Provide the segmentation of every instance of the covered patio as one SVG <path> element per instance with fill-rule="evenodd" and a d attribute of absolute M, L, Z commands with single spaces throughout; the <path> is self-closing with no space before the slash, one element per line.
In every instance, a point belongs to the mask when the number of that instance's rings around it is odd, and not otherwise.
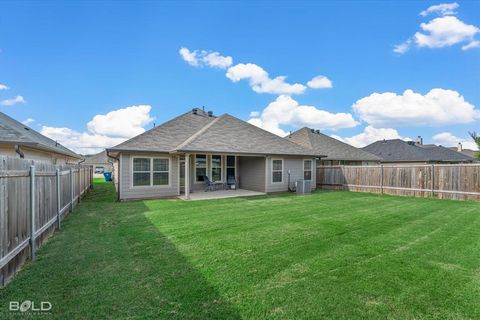
<path fill-rule="evenodd" d="M 190 193 L 188 200 L 184 194 L 180 196 L 179 195 L 179 199 L 192 201 L 203 200 L 218 199 L 238 197 L 242 197 L 257 196 L 264 195 L 267 193 L 241 189 L 237 189 L 235 190 L 223 190 L 206 192 L 204 191 L 199 191 Z"/>

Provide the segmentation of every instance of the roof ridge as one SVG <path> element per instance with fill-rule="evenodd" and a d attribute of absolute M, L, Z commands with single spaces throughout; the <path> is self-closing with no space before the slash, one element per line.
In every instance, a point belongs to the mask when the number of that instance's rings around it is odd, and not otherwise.
<path fill-rule="evenodd" d="M 218 122 L 219 119 L 224 117 L 227 114 L 223 114 L 220 116 L 215 118 L 215 119 L 208 123 L 203 127 L 195 133 L 185 140 L 185 141 L 178 145 L 174 148 L 171 150 L 176 150 L 180 149 L 185 146 L 189 143 L 191 142 L 213 125 L 214 123 Z"/>

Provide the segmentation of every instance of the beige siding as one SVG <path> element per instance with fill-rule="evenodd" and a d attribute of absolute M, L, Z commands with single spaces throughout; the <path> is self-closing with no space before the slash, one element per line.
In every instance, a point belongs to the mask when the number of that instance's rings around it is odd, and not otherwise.
<path fill-rule="evenodd" d="M 267 177 L 266 181 L 267 185 L 267 192 L 281 192 L 288 191 L 288 172 L 290 169 L 290 185 L 294 187 L 294 183 L 300 179 L 303 179 L 303 160 L 312 160 L 312 190 L 316 189 L 316 169 L 315 158 L 303 157 L 266 157 L 266 171 Z M 272 159 L 283 159 L 283 179 L 281 183 L 272 183 Z"/>
<path fill-rule="evenodd" d="M 173 197 L 178 195 L 179 188 L 178 183 L 178 157 L 166 154 L 150 153 L 144 154 L 121 154 L 120 159 L 120 197 L 122 200 L 131 199 L 160 198 L 165 197 Z M 133 157 L 168 157 L 170 160 L 170 173 L 169 178 L 170 186 L 151 186 L 133 187 L 132 164 Z"/>
<path fill-rule="evenodd" d="M 37 161 L 50 164 L 76 164 L 81 160 L 56 153 L 25 147 L 21 147 L 21 151 L 22 151 L 24 155 L 24 159 Z M 12 157 L 20 159 L 20 157 L 15 151 L 14 145 L 4 144 L 0 146 L 0 155 Z"/>
<path fill-rule="evenodd" d="M 239 176 L 239 187 L 242 189 L 251 190 L 261 192 L 265 192 L 265 157 L 238 157 L 237 175 Z"/>

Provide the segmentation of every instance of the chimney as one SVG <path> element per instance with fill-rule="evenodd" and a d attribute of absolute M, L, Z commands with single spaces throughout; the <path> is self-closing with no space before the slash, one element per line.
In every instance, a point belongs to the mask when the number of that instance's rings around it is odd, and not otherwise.
<path fill-rule="evenodd" d="M 463 150 L 462 144 L 460 141 L 457 146 L 457 150 L 458 152 L 462 152 Z"/>
<path fill-rule="evenodd" d="M 416 144 L 421 145 L 423 145 L 423 138 L 421 136 L 417 136 L 416 143 Z"/>

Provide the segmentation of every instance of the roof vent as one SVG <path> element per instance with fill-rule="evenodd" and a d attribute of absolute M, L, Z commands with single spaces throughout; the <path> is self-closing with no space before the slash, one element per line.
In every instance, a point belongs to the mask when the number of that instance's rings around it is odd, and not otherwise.
<path fill-rule="evenodd" d="M 197 110 L 199 110 L 197 108 L 193 108 L 192 111 L 193 114 L 197 114 Z"/>
<path fill-rule="evenodd" d="M 417 136 L 416 143 L 420 145 L 423 145 L 423 138 L 421 136 Z"/>
<path fill-rule="evenodd" d="M 315 133 L 315 129 L 310 129 L 312 133 Z"/>
<path fill-rule="evenodd" d="M 208 111 L 207 113 L 209 117 L 213 117 L 213 111 Z"/>
<path fill-rule="evenodd" d="M 315 133 L 320 134 L 320 130 L 316 129 L 318 130 L 315 130 Z"/>
<path fill-rule="evenodd" d="M 407 141 L 408 144 L 414 146 L 415 145 L 415 141 Z"/>

